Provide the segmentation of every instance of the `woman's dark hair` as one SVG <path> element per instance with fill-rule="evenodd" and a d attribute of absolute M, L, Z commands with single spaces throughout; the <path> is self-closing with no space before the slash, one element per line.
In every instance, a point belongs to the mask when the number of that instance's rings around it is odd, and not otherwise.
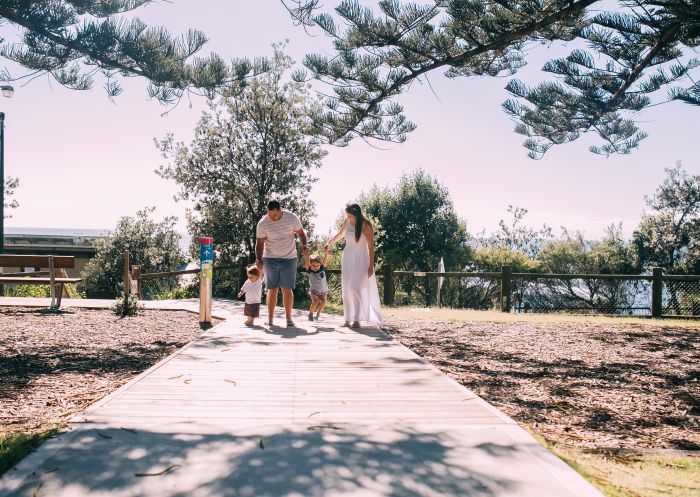
<path fill-rule="evenodd" d="M 349 204 L 346 208 L 346 212 L 351 214 L 355 217 L 356 221 L 355 228 L 355 239 L 359 242 L 363 229 L 365 224 L 371 226 L 371 224 L 363 215 L 361 207 L 357 204 Z"/>

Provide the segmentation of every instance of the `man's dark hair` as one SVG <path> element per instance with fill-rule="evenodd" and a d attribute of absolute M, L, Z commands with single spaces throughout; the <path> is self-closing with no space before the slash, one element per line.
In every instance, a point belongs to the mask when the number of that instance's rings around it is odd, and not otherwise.
<path fill-rule="evenodd" d="M 275 200 L 270 200 L 267 205 L 267 209 L 270 210 L 279 210 L 281 209 L 281 205 L 279 201 Z"/>

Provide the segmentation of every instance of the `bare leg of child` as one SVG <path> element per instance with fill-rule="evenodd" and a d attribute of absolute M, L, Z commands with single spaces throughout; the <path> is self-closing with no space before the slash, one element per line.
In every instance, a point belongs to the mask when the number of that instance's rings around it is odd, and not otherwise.
<path fill-rule="evenodd" d="M 312 302 L 309 310 L 308 319 L 311 321 L 313 321 L 313 313 L 316 308 L 319 304 L 319 301 L 317 300 L 312 300 Z"/>
<path fill-rule="evenodd" d="M 326 299 L 320 299 L 319 302 L 318 308 L 316 314 L 316 319 L 318 319 L 326 304 Z"/>

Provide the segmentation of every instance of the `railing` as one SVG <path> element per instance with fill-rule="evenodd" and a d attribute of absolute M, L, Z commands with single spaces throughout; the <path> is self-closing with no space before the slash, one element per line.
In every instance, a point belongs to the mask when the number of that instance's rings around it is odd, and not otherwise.
<path fill-rule="evenodd" d="M 507 265 L 501 267 L 501 271 L 483 272 L 427 272 L 394 270 L 391 265 L 386 265 L 377 272 L 378 285 L 385 305 L 390 306 L 417 303 L 468 309 L 497 309 L 503 312 L 559 312 L 663 317 L 668 316 L 700 316 L 700 275 L 664 275 L 661 268 L 654 268 L 651 275 L 516 273 Z M 125 270 L 125 292 L 137 293 L 142 299 L 144 282 L 200 273 L 198 269 L 143 274 L 138 266 L 133 266 L 130 273 Z M 325 269 L 334 278 L 328 283 L 335 298 L 340 299 L 340 269 Z M 239 265 L 215 266 L 215 274 L 221 270 L 237 270 L 244 279 L 244 266 Z M 128 269 L 128 255 L 125 253 L 125 265 Z"/>

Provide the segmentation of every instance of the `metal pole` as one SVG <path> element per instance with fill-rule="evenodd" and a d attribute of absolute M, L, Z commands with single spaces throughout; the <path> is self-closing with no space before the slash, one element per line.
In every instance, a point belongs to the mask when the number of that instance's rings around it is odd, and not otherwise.
<path fill-rule="evenodd" d="M 0 187 L 1 185 L 0 192 L 0 254 L 4 253 L 4 203 L 5 195 L 4 172 L 4 122 L 5 116 L 4 112 L 0 112 Z"/>
<path fill-rule="evenodd" d="M 212 283 L 213 279 L 213 238 L 209 237 L 200 238 L 200 307 L 199 318 L 200 326 L 205 327 L 211 326 Z"/>
<path fill-rule="evenodd" d="M 5 195 L 4 172 L 4 122 L 5 116 L 4 112 L 0 112 L 0 254 L 4 254 L 4 205 Z M 0 284 L 0 296 L 4 296 L 4 287 Z"/>

